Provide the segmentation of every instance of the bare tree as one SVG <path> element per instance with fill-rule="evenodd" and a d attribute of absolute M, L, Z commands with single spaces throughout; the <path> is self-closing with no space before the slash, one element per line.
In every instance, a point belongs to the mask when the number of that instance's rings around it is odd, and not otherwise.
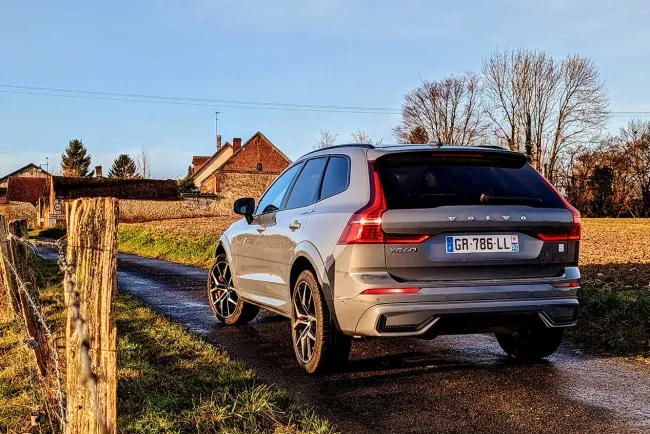
<path fill-rule="evenodd" d="M 552 116 L 553 133 L 550 145 L 548 146 L 546 159 L 548 167 L 547 174 L 549 180 L 553 181 L 553 176 L 563 152 L 572 146 L 580 145 L 592 140 L 599 135 L 609 119 L 607 92 L 600 78 L 595 64 L 589 59 L 575 55 L 563 60 L 560 71 L 561 77 L 560 84 L 555 102 L 556 107 Z"/>
<path fill-rule="evenodd" d="M 313 149 L 319 149 L 329 147 L 334 145 L 337 139 L 338 134 L 333 134 L 329 131 L 320 130 L 320 135 L 318 139 L 313 146 Z"/>
<path fill-rule="evenodd" d="M 141 177 L 147 179 L 151 178 L 152 166 L 151 160 L 151 156 L 148 148 L 143 145 L 137 153 L 136 158 L 137 170 Z"/>
<path fill-rule="evenodd" d="M 403 142 L 408 142 L 410 133 L 417 127 L 423 128 L 430 139 L 438 137 L 445 143 L 461 145 L 471 145 L 477 142 L 485 130 L 485 126 L 481 99 L 482 85 L 480 75 L 473 73 L 467 73 L 461 76 L 452 76 L 439 81 L 423 81 L 421 85 L 406 95 L 402 108 L 402 119 L 399 125 L 393 129 L 395 135 Z"/>
<path fill-rule="evenodd" d="M 357 131 L 351 134 L 352 139 L 353 143 L 376 144 L 381 144 L 383 141 L 383 139 L 377 140 L 379 141 L 374 141 L 366 132 L 360 129 L 357 130 Z"/>
<path fill-rule="evenodd" d="M 618 138 L 619 144 L 625 156 L 626 168 L 629 175 L 628 181 L 634 190 L 639 202 L 639 214 L 646 216 L 650 216 L 650 121 L 643 121 L 639 119 L 631 119 L 626 127 L 621 129 Z"/>
<path fill-rule="evenodd" d="M 505 142 L 510 149 L 526 152 L 531 162 L 552 181 L 561 166 L 561 160 L 571 148 L 575 150 L 586 143 L 594 140 L 602 130 L 608 118 L 608 99 L 596 67 L 589 59 L 578 56 L 570 56 L 559 62 L 543 52 L 519 48 L 495 52 L 483 62 L 485 108 L 497 137 Z"/>

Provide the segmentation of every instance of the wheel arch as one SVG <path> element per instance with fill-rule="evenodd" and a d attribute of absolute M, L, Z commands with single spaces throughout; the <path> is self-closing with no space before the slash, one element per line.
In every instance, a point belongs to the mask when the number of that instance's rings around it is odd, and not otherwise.
<path fill-rule="evenodd" d="M 313 271 L 317 281 L 321 287 L 324 296 L 326 300 L 331 300 L 332 296 L 332 292 L 329 278 L 324 271 L 325 269 L 323 260 L 315 246 L 309 242 L 304 241 L 297 246 L 292 262 L 289 279 L 290 287 L 290 293 L 292 296 L 294 287 L 298 277 L 302 271 L 309 269 Z"/>

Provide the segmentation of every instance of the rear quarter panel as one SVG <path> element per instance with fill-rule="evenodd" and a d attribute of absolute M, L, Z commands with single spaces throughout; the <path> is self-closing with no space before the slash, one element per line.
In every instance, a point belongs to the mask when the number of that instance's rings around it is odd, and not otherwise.
<path fill-rule="evenodd" d="M 324 264 L 321 273 L 327 273 L 332 266 L 334 260 L 333 255 L 339 239 L 352 214 L 365 205 L 369 199 L 368 164 L 364 150 L 355 150 L 345 154 L 350 157 L 350 181 L 347 189 L 338 194 L 317 202 L 314 212 L 309 217 L 302 239 L 311 243 L 317 250 L 322 263 L 315 265 L 320 268 Z M 320 275 L 322 283 L 327 276 Z"/>

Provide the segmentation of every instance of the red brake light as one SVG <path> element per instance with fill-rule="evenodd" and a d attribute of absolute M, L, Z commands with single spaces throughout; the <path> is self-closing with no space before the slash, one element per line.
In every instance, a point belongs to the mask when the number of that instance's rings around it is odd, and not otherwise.
<path fill-rule="evenodd" d="M 556 187 L 540 174 L 542 178 L 547 184 L 557 195 L 563 202 L 566 207 L 573 215 L 573 225 L 569 233 L 560 235 L 556 234 L 538 234 L 539 238 L 545 241 L 577 241 L 581 239 L 581 216 L 579 211 L 567 201 L 565 197 L 558 191 Z"/>
<path fill-rule="evenodd" d="M 432 154 L 432 156 L 436 157 L 447 158 L 483 158 L 484 156 L 483 154 L 475 153 L 458 152 L 454 153 L 447 153 L 437 152 Z"/>
<path fill-rule="evenodd" d="M 380 181 L 379 174 L 375 169 L 374 162 L 369 162 L 370 190 L 370 199 L 368 204 L 352 215 L 339 240 L 338 244 L 384 243 L 385 239 L 385 235 L 381 228 L 381 217 L 383 213 L 387 208 Z"/>
<path fill-rule="evenodd" d="M 551 285 L 555 288 L 561 288 L 578 287 L 580 286 L 580 282 L 578 281 L 570 281 L 572 282 L 555 283 Z"/>
<path fill-rule="evenodd" d="M 374 162 L 369 162 L 370 192 L 370 196 L 369 203 L 352 215 L 337 244 L 357 244 L 394 243 L 415 244 L 420 243 L 430 238 L 430 235 L 419 235 L 385 234 L 381 228 L 382 219 L 382 215 L 387 208 L 386 201 L 384 196 L 379 174 L 375 168 Z"/>
<path fill-rule="evenodd" d="M 369 295 L 379 295 L 402 294 L 406 294 L 417 293 L 421 288 L 406 287 L 408 288 L 374 288 L 368 289 L 362 292 L 362 294 Z"/>

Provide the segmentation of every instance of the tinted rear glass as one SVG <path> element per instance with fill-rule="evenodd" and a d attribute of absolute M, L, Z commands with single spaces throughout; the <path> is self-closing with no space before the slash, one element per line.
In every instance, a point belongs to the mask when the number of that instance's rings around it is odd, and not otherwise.
<path fill-rule="evenodd" d="M 347 159 L 343 157 L 331 157 L 328 162 L 321 189 L 321 199 L 327 198 L 343 191 L 347 188 L 349 175 L 349 164 Z"/>
<path fill-rule="evenodd" d="M 444 162 L 426 161 L 403 161 L 380 165 L 379 170 L 383 188 L 389 209 L 434 208 L 440 206 L 509 204 L 553 208 L 564 208 L 564 203 L 529 164 L 519 168 L 497 167 L 482 165 L 471 165 L 467 160 L 456 162 Z"/>

